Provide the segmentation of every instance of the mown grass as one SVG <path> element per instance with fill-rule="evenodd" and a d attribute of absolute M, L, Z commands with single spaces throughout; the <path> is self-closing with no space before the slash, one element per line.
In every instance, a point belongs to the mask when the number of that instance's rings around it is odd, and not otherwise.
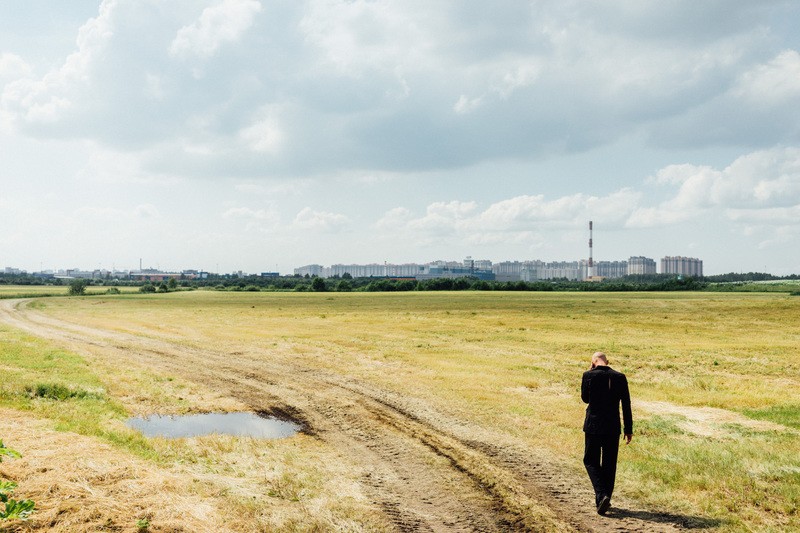
<path fill-rule="evenodd" d="M 140 414 L 244 409 L 238 402 L 229 401 L 184 380 L 152 370 L 127 366 L 124 361 L 86 358 L 4 325 L 0 325 L 0 407 L 26 412 L 32 418 L 52 421 L 53 429 L 94 437 L 111 444 L 124 453 L 130 453 L 152 462 L 159 467 L 178 472 L 195 482 L 191 492 L 218 501 L 218 512 L 231 531 L 327 531 L 348 523 L 353 531 L 386 529 L 385 521 L 362 494 L 355 480 L 359 475 L 332 450 L 326 448 L 314 438 L 301 435 L 291 439 L 276 441 L 213 435 L 191 439 L 148 439 L 125 426 L 124 422 L 133 411 Z M 75 475 L 69 466 L 78 454 L 84 461 L 92 457 L 92 448 L 83 444 L 80 449 L 63 449 L 63 463 L 38 466 Z M 39 517 L 35 513 L 27 530 L 48 530 L 47 523 L 37 524 Z M 52 507 L 52 494 L 37 494 L 37 503 Z M 163 515 L 158 507 L 150 511 L 156 526 Z M 171 488 L 165 488 L 163 498 L 169 502 Z M 47 305 L 41 300 L 31 303 L 38 309 Z M 128 515 L 113 519 L 123 522 L 132 520 Z M 2 426 L 6 433 L 12 430 L 7 424 Z"/>
<path fill-rule="evenodd" d="M 131 295 L 123 299 L 47 300 L 43 309 L 64 319 L 178 341 L 187 345 L 245 352 L 345 374 L 422 401 L 553 457 L 581 477 L 583 405 L 579 396 L 580 376 L 594 350 L 607 352 L 613 365 L 628 375 L 634 400 L 675 404 L 685 409 L 685 417 L 635 409 L 635 443 L 621 450 L 618 490 L 661 510 L 681 514 L 689 523 L 718 524 L 725 530 L 800 528 L 797 474 L 800 470 L 800 441 L 796 433 L 800 395 L 800 364 L 795 351 L 800 342 L 800 299 L 785 294 L 653 293 L 477 293 L 325 294 L 239 293 L 199 291 L 162 295 Z M 715 424 L 707 436 L 685 429 L 693 408 L 712 407 L 741 414 L 742 419 L 769 420 L 787 428 L 755 429 L 743 424 Z"/>

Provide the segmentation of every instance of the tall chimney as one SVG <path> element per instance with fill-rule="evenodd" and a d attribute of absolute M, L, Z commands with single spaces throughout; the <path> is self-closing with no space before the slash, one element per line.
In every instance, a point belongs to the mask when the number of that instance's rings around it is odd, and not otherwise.
<path fill-rule="evenodd" d="M 593 258 L 593 222 L 589 220 L 589 229 L 590 233 L 589 244 L 589 253 L 588 270 L 587 274 L 590 279 L 595 276 Z"/>

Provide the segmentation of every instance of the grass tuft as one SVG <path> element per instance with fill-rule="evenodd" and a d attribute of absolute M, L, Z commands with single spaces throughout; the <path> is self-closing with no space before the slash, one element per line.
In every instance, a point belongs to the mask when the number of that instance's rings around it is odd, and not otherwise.
<path fill-rule="evenodd" d="M 25 386 L 25 393 L 31 398 L 40 398 L 60 401 L 64 401 L 72 399 L 84 399 L 89 398 L 96 399 L 100 399 L 100 395 L 96 393 L 85 390 L 81 388 L 70 387 L 62 384 L 54 383 L 41 383 L 34 385 L 29 385 Z"/>

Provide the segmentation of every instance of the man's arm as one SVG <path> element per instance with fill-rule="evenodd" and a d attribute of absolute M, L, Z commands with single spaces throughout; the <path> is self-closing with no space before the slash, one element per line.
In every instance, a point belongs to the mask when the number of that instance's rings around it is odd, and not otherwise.
<path fill-rule="evenodd" d="M 626 436 L 626 440 L 630 442 L 629 435 L 632 435 L 632 424 L 633 426 L 630 395 L 626 377 L 623 374 L 622 385 L 622 390 L 620 395 L 623 417 L 623 432 Z"/>
<path fill-rule="evenodd" d="M 591 378 L 588 372 L 584 372 L 582 378 L 581 393 L 581 397 L 583 402 L 588 404 L 590 400 L 590 382 Z"/>

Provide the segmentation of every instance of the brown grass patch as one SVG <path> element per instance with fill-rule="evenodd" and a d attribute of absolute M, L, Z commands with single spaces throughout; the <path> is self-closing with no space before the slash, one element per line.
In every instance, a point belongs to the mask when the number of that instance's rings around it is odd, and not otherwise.
<path fill-rule="evenodd" d="M 46 422 L 32 419 L 20 412 L 4 409 L 0 411 L 3 436 L 7 443 L 23 454 L 22 458 L 3 462 L 0 466 L 0 476 L 18 482 L 17 498 L 34 499 L 37 509 L 27 522 L 10 522 L 6 527 L 11 531 L 44 531 L 73 533 L 101 531 L 138 532 L 137 521 L 145 518 L 150 524 L 148 531 L 162 532 L 228 531 L 214 499 L 197 494 L 190 480 L 141 460 L 92 438 L 49 429 Z"/>

